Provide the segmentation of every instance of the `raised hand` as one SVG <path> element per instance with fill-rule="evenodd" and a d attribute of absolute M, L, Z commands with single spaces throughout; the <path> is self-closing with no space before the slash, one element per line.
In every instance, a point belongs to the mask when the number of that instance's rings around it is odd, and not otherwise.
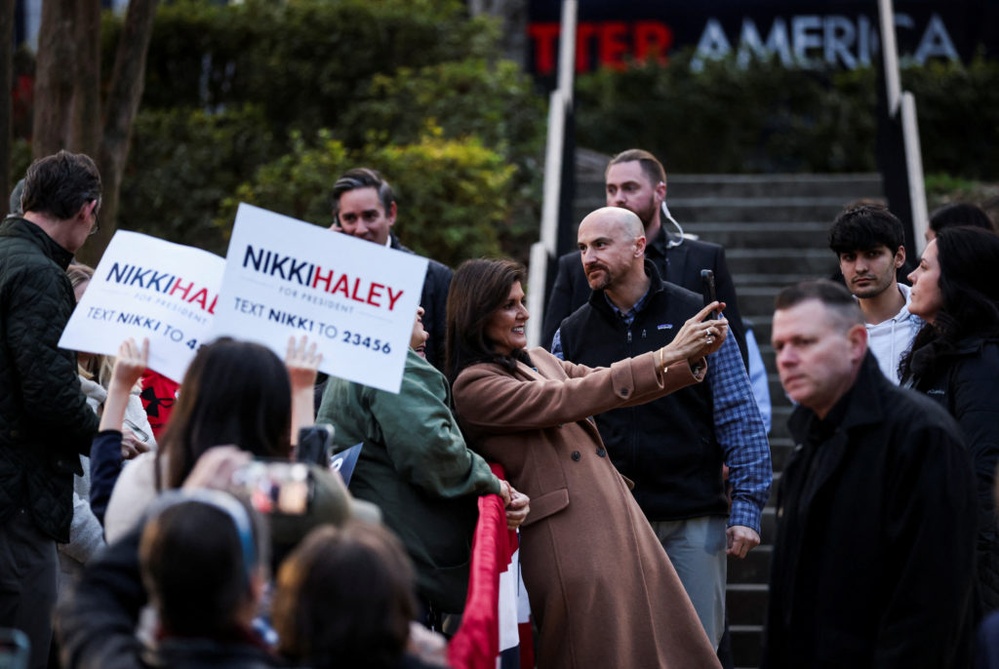
<path fill-rule="evenodd" d="M 671 362 L 685 359 L 693 363 L 707 355 L 716 352 L 721 346 L 728 334 L 728 322 L 725 318 L 704 320 L 712 314 L 724 308 L 724 303 L 715 301 L 705 306 L 702 310 L 686 321 L 672 342 L 662 349 L 663 353 L 661 357 L 667 365 Z"/>
<path fill-rule="evenodd" d="M 293 393 L 303 388 L 311 388 L 315 385 L 318 373 L 318 368 L 322 361 L 323 356 L 317 352 L 317 343 L 309 341 L 308 337 L 304 335 L 297 341 L 294 337 L 289 338 L 285 361 Z"/>

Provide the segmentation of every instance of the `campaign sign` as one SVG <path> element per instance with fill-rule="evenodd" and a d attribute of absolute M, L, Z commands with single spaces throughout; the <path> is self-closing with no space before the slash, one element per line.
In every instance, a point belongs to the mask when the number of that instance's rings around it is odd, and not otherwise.
<path fill-rule="evenodd" d="M 339 474 L 342 478 L 345 485 L 349 486 L 352 475 L 355 468 L 361 451 L 363 447 L 363 441 L 349 448 L 336 454 L 330 458 L 330 470 Z"/>
<path fill-rule="evenodd" d="M 229 335 L 262 343 L 284 357 L 289 338 L 306 335 L 317 344 L 324 358 L 319 370 L 332 375 L 395 393 L 399 391 L 407 351 L 428 262 L 425 258 L 364 241 L 243 203 L 237 211 L 214 323 L 214 335 Z"/>
<path fill-rule="evenodd" d="M 149 368 L 179 383 L 187 367 L 210 330 L 216 307 L 225 262 L 222 258 L 200 249 L 177 244 L 134 232 L 118 230 L 108 245 L 90 283 L 72 315 L 59 342 L 60 348 L 97 354 L 116 355 L 122 341 L 131 336 L 140 343 L 145 337 L 150 340 Z"/>

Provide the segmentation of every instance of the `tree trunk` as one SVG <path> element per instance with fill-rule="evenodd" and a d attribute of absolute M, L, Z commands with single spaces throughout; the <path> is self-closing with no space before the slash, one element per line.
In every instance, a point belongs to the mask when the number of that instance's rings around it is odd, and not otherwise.
<path fill-rule="evenodd" d="M 36 68 L 32 152 L 35 159 L 54 153 L 68 145 L 71 125 L 74 84 L 76 75 L 77 45 L 77 34 L 74 27 L 76 12 L 76 0 L 45 0 L 42 4 L 42 12 Z"/>
<path fill-rule="evenodd" d="M 159 0 L 130 0 L 118 48 L 108 96 L 106 101 L 103 138 L 98 157 L 98 165 L 102 175 L 103 191 L 100 232 L 84 246 L 82 256 L 93 260 L 101 256 L 117 226 L 116 219 L 123 173 L 127 160 L 132 127 L 143 93 L 147 54 Z"/>
<path fill-rule="evenodd" d="M 11 157 L 13 140 L 12 135 L 12 100 L 9 93 L 0 104 L 0 191 L 4 196 L 10 193 L 12 186 L 10 174 L 11 170 Z M 14 21 L 16 0 L 0 0 L 0 43 L 12 45 L 14 38 Z M 0 90 L 13 91 L 13 52 L 11 48 L 0 50 Z M 7 211 L 5 201 L 0 200 L 0 209 Z"/>
<path fill-rule="evenodd" d="M 100 58 L 101 0 L 77 0 L 75 22 L 77 51 L 75 60 L 76 74 L 74 78 L 72 121 L 70 135 L 66 144 L 66 148 L 76 153 L 85 153 L 96 160 L 101 142 L 101 118 L 100 99 L 101 91 Z"/>

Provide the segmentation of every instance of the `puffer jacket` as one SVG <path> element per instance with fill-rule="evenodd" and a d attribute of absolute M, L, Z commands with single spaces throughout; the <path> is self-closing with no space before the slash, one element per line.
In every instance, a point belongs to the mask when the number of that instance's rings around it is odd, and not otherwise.
<path fill-rule="evenodd" d="M 996 468 L 999 463 L 999 402 L 996 398 L 996 380 L 999 376 L 999 339 L 991 338 L 969 337 L 959 341 L 953 351 L 942 353 L 933 366 L 934 371 L 915 378 L 913 385 L 947 409 L 960 425 L 962 435 L 971 455 L 976 477 L 979 506 L 977 553 L 977 567 L 980 592 L 985 612 L 999 609 L 999 537 L 994 496 Z M 919 369 L 922 356 L 918 350 L 913 356 L 913 367 Z"/>
<path fill-rule="evenodd" d="M 73 474 L 83 474 L 78 455 L 87 454 L 99 421 L 81 391 L 74 352 L 58 348 L 58 342 L 76 302 L 65 270 L 73 255 L 53 241 L 41 228 L 22 218 L 9 217 L 0 224 L 0 525 L 20 508 L 26 508 L 38 528 L 56 541 L 67 542 L 72 514 Z"/>

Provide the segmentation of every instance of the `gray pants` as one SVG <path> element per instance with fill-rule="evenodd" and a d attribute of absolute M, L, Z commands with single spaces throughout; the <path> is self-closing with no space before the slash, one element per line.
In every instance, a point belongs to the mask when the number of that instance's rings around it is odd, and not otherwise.
<path fill-rule="evenodd" d="M 52 634 L 52 618 L 57 592 L 58 561 L 55 541 L 38 530 L 26 510 L 20 509 L 0 527 L 0 628 L 21 629 L 28 637 L 31 644 L 31 669 L 46 669 Z"/>
<path fill-rule="evenodd" d="M 692 603 L 712 645 L 717 650 L 725 625 L 725 591 L 727 575 L 726 538 L 727 519 L 718 515 L 677 521 L 659 521 L 650 523 L 671 561 Z"/>

